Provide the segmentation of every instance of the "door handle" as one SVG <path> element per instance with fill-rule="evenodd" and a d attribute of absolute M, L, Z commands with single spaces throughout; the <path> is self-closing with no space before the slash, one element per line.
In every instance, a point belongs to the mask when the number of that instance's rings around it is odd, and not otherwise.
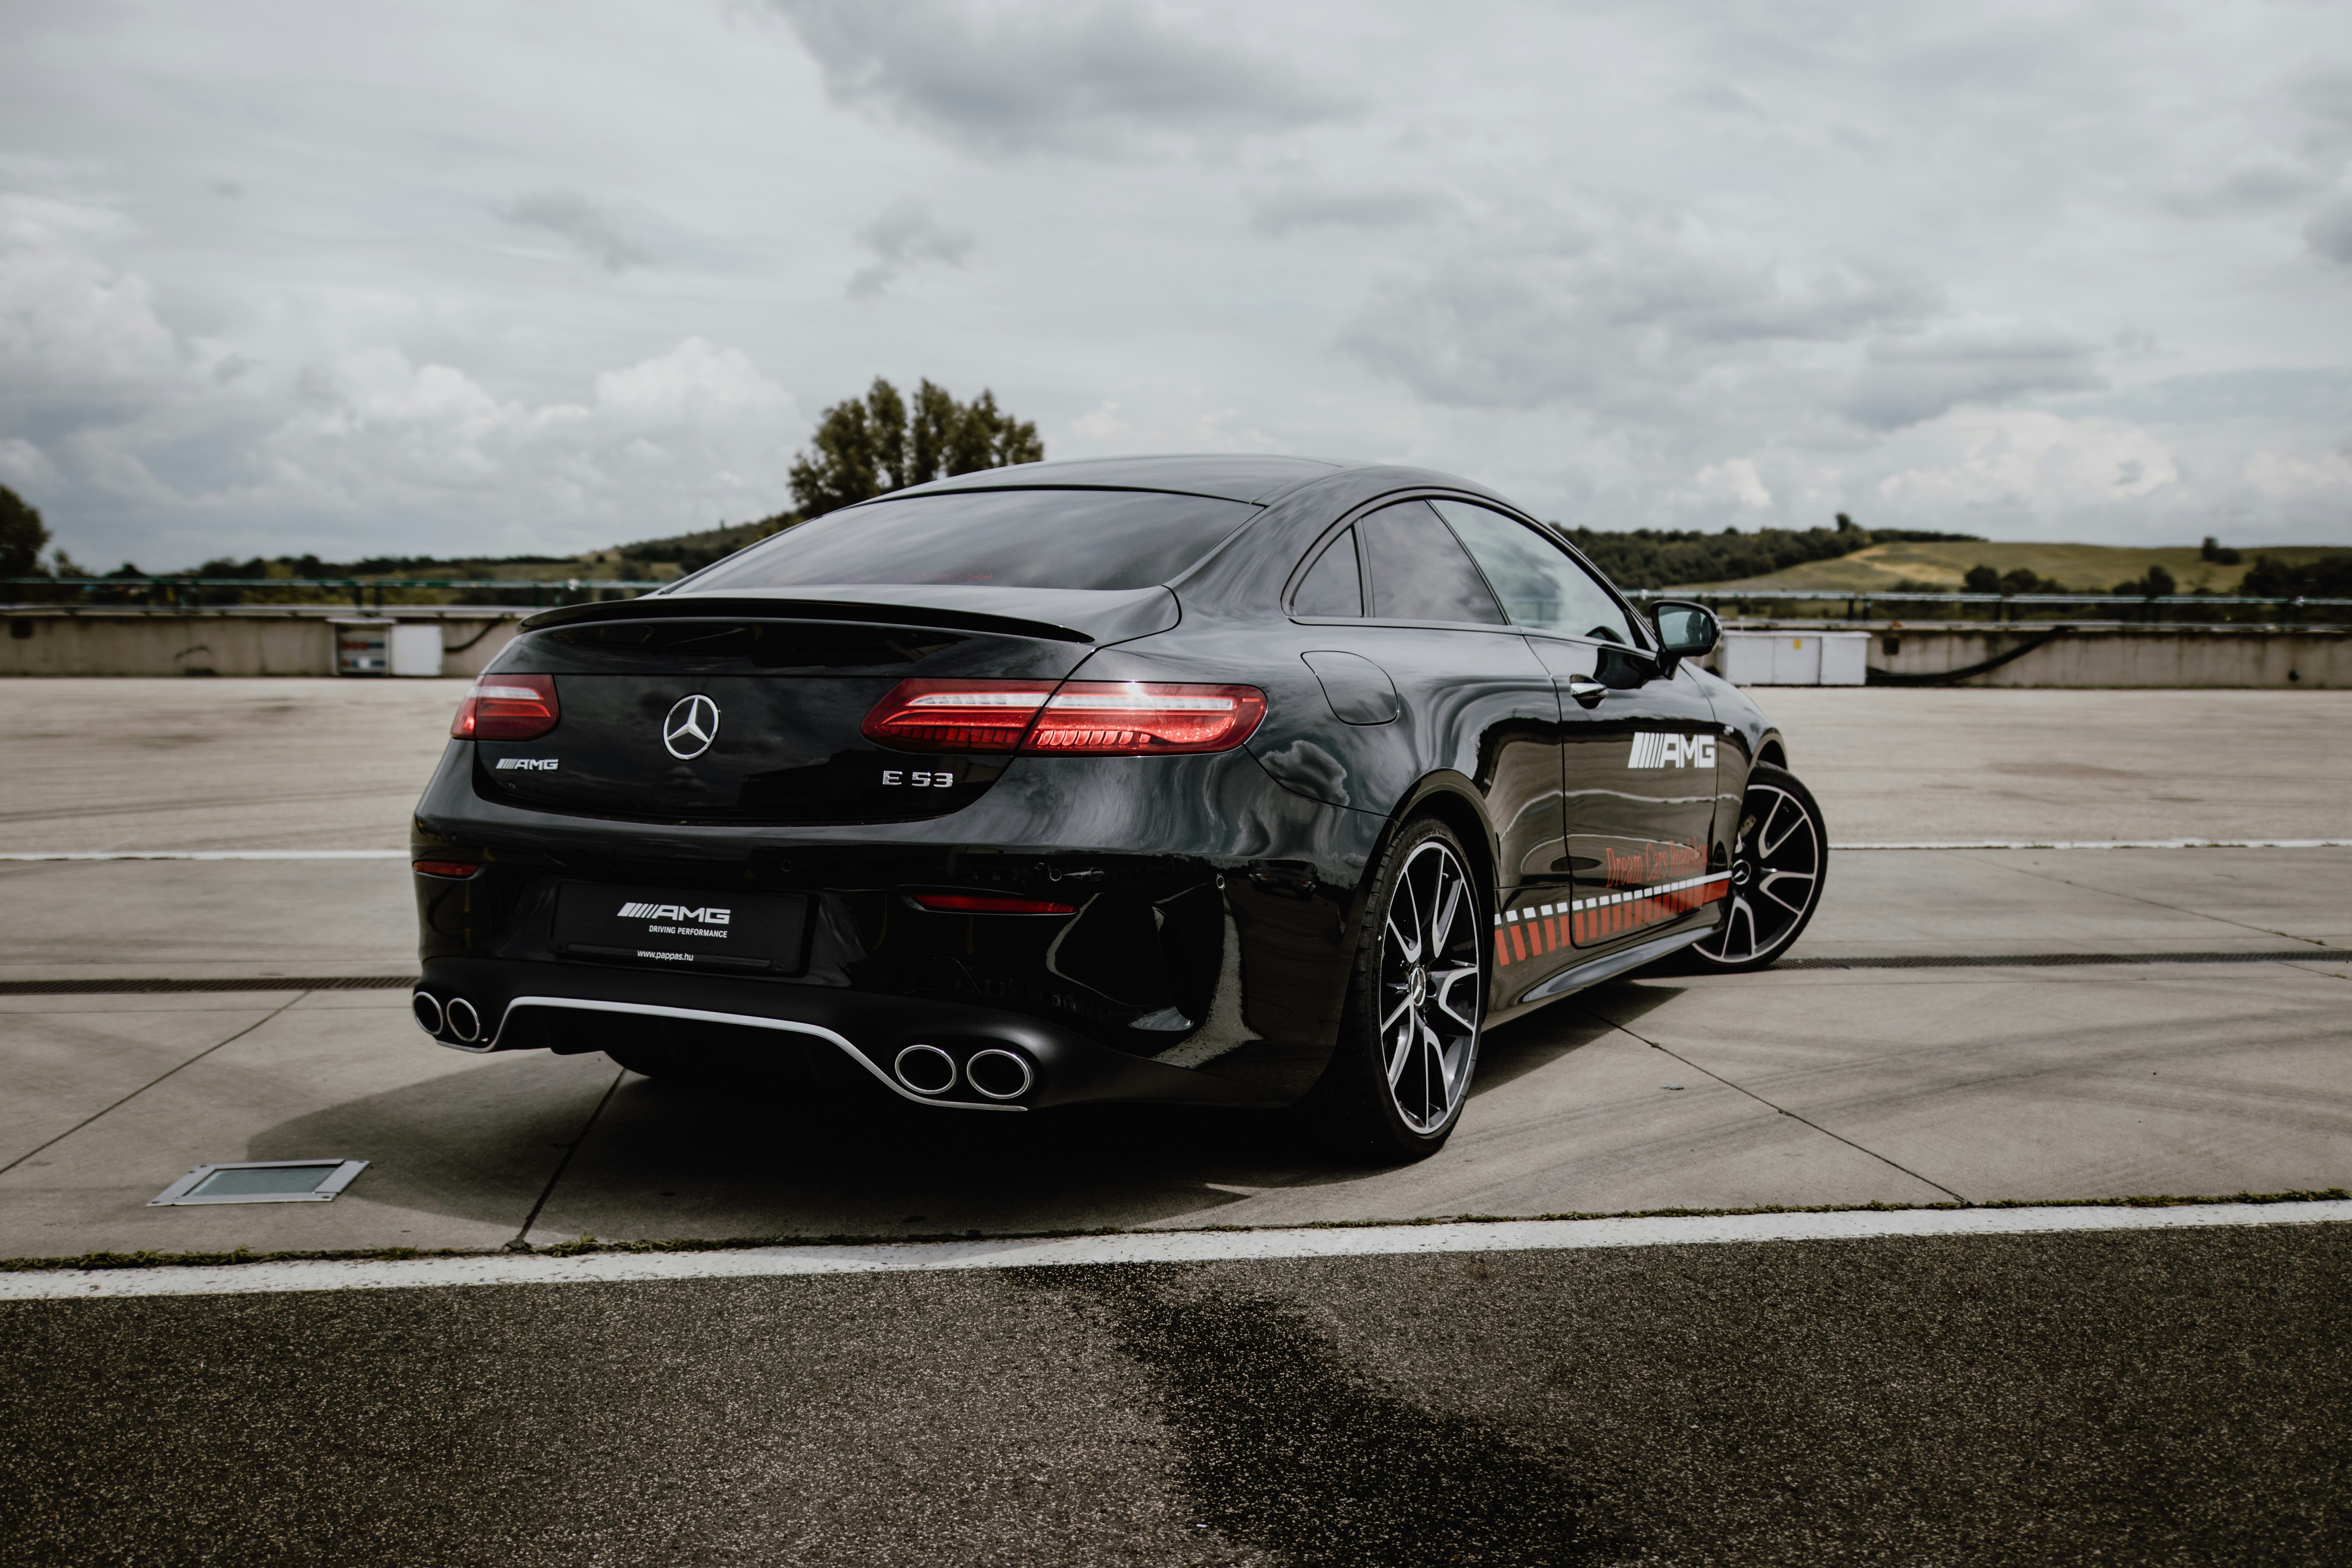
<path fill-rule="evenodd" d="M 1571 676 L 1566 681 L 1567 691 L 1573 700 L 1589 708 L 1602 699 L 1610 689 L 1601 682 L 1585 678 Z"/>

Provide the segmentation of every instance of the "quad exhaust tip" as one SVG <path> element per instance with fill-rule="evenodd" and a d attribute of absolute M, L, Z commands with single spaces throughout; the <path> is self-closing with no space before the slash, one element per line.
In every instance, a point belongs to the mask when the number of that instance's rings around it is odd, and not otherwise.
<path fill-rule="evenodd" d="M 448 1034 L 461 1042 L 473 1043 L 480 1037 L 482 1027 L 481 1020 L 475 1007 L 461 996 L 446 1002 L 444 1011 Z"/>
<path fill-rule="evenodd" d="M 444 1005 L 433 994 L 420 989 L 413 993 L 412 1006 L 414 1015 L 420 1027 L 430 1036 L 438 1037 L 445 1022 Z"/>
<path fill-rule="evenodd" d="M 960 1070 L 955 1058 L 943 1049 L 928 1044 L 916 1044 L 904 1047 L 894 1059 L 893 1070 L 899 1082 L 914 1092 L 929 1098 L 944 1094 L 955 1088 Z"/>
<path fill-rule="evenodd" d="M 1017 1099 L 1028 1092 L 1034 1080 L 1034 1073 L 1025 1058 L 1010 1050 L 991 1047 L 975 1053 L 964 1066 L 965 1077 L 974 1089 L 989 1099 L 1001 1101 Z"/>

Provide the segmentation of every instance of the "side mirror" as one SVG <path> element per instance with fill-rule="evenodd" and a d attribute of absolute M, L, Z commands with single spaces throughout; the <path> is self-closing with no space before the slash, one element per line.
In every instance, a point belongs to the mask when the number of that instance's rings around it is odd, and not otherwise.
<path fill-rule="evenodd" d="M 1720 624 L 1714 613 L 1699 604 L 1678 601 L 1659 601 L 1650 606 L 1649 614 L 1657 633 L 1664 672 L 1671 675 L 1683 658 L 1702 658 L 1716 648 L 1720 637 Z"/>

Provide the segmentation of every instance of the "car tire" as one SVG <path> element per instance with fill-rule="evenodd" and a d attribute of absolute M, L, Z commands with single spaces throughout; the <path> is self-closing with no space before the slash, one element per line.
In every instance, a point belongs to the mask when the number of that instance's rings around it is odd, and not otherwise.
<path fill-rule="evenodd" d="M 1803 931 L 1819 905 L 1826 877 L 1829 841 L 1820 807 L 1805 785 L 1786 769 L 1760 763 L 1750 769 L 1732 852 L 1730 892 L 1723 919 L 1715 931 L 1687 949 L 1685 968 L 1700 973 L 1741 973 L 1764 969 L 1782 956 Z"/>
<path fill-rule="evenodd" d="M 1338 1152 L 1390 1164 L 1423 1159 L 1442 1147 L 1458 1121 L 1475 1069 L 1486 994 L 1484 907 L 1467 855 L 1453 831 L 1436 818 L 1419 818 L 1400 832 L 1378 865 L 1357 942 L 1336 1050 L 1307 1106 Z"/>

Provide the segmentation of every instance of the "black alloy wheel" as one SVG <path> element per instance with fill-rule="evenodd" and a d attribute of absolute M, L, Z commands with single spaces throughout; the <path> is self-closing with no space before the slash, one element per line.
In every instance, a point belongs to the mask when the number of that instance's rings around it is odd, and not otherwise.
<path fill-rule="evenodd" d="M 1441 1148 L 1458 1120 L 1475 1071 L 1485 998 L 1483 902 L 1468 870 L 1469 860 L 1450 829 L 1433 819 L 1410 824 L 1382 859 L 1359 942 L 1349 1001 L 1333 1059 L 1313 1098 L 1328 1130 L 1344 1148 L 1389 1160 L 1419 1160 Z"/>
<path fill-rule="evenodd" d="M 1826 876 L 1828 843 L 1821 810 L 1806 786 L 1786 769 L 1760 763 L 1750 770 L 1729 866 L 1731 882 L 1722 921 L 1715 931 L 1687 950 L 1702 971 L 1738 973 L 1764 968 L 1783 953 L 1801 933 L 1818 906 Z"/>

